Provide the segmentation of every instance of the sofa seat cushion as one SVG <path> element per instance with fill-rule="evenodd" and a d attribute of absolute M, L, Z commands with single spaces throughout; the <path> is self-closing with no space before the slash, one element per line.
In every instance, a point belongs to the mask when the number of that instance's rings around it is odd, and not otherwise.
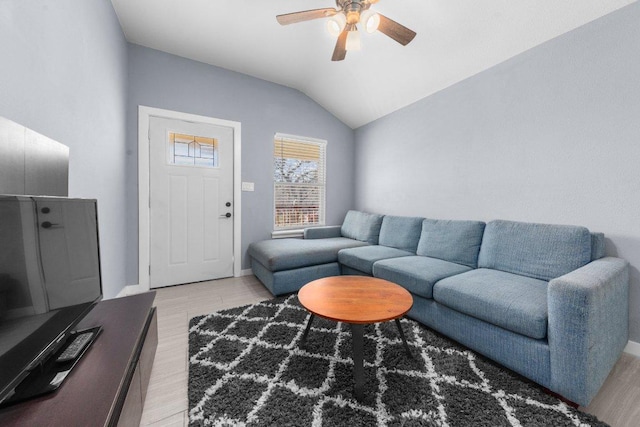
<path fill-rule="evenodd" d="M 340 250 L 338 254 L 338 259 L 339 263 L 346 266 L 360 271 L 369 275 L 373 275 L 373 265 L 376 261 L 391 258 L 410 256 L 414 255 L 414 253 L 394 248 L 383 246 L 376 245 L 372 246 L 365 246 Z"/>
<path fill-rule="evenodd" d="M 432 298 L 434 284 L 444 278 L 471 270 L 470 267 L 434 258 L 419 256 L 409 256 L 405 257 L 382 260 L 373 264 L 373 276 L 381 278 L 393 282 L 402 286 L 413 294 L 426 298 Z"/>
<path fill-rule="evenodd" d="M 441 280 L 434 285 L 433 292 L 433 299 L 439 303 L 463 313 L 511 331 L 536 339 L 546 338 L 548 313 L 547 306 L 547 288 L 548 282 L 541 280 L 491 269 L 477 269 Z"/>
<path fill-rule="evenodd" d="M 367 245 L 367 243 L 343 237 L 335 237 L 337 238 L 317 239 L 274 239 L 251 243 L 248 249 L 248 254 L 254 259 L 259 262 L 267 269 L 272 272 L 292 269 L 334 262 L 338 261 L 338 253 L 341 249 Z"/>
<path fill-rule="evenodd" d="M 591 261 L 592 253 L 591 243 L 592 237 L 590 232 L 585 227 L 562 225 L 541 224 L 496 220 L 490 222 L 486 225 L 478 260 L 478 267 L 494 269 L 526 276 L 548 281 L 568 273 L 585 265 Z"/>

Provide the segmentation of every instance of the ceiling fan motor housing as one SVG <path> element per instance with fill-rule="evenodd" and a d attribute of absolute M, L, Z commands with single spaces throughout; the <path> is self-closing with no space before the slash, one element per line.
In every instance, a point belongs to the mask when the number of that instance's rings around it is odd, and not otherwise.
<path fill-rule="evenodd" d="M 336 3 L 339 9 L 346 15 L 348 24 L 357 24 L 360 19 L 360 13 L 366 10 L 370 7 L 370 3 L 365 0 L 336 0 Z"/>

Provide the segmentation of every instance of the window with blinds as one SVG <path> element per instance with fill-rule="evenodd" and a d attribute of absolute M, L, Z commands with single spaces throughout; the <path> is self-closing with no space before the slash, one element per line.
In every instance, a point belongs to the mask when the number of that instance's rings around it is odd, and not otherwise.
<path fill-rule="evenodd" d="M 274 140 L 274 229 L 278 230 L 304 227 L 315 225 L 324 225 L 325 209 L 325 173 L 326 141 L 280 134 L 276 134 Z"/>

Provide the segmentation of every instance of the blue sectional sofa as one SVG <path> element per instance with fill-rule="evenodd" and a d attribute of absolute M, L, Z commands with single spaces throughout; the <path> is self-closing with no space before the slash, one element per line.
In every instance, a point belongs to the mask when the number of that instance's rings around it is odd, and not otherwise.
<path fill-rule="evenodd" d="M 414 297 L 414 304 L 408 316 L 463 344 L 576 403 L 587 405 L 597 392 L 620 355 L 628 340 L 628 304 L 629 268 L 626 260 L 604 256 L 604 235 L 578 226 L 539 224 L 497 220 L 491 222 L 428 219 L 412 217 L 387 216 L 349 211 L 342 226 L 305 229 L 304 239 L 283 239 L 252 243 L 249 248 L 254 273 L 274 295 L 294 292 L 310 280 L 338 274 L 370 275 L 394 282 L 406 288 Z"/>

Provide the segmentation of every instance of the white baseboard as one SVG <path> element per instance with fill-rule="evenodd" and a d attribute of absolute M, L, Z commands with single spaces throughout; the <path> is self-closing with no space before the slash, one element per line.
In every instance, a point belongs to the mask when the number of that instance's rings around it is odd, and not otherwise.
<path fill-rule="evenodd" d="M 144 292 L 141 288 L 140 285 L 136 284 L 137 285 L 130 285 L 126 286 L 117 294 L 115 298 L 119 298 L 122 297 L 136 294 Z"/>
<path fill-rule="evenodd" d="M 253 275 L 252 269 L 245 269 L 240 271 L 240 277 L 242 276 L 246 276 Z"/>
<path fill-rule="evenodd" d="M 126 296 L 133 295 L 145 292 L 147 292 L 138 284 L 134 285 L 125 286 L 114 298 L 118 298 Z M 240 273 L 237 277 L 253 275 L 252 269 L 245 269 L 240 271 Z"/>
<path fill-rule="evenodd" d="M 624 352 L 632 355 L 638 357 L 640 357 L 640 343 L 632 341 L 628 341 L 628 342 L 624 350 Z"/>

